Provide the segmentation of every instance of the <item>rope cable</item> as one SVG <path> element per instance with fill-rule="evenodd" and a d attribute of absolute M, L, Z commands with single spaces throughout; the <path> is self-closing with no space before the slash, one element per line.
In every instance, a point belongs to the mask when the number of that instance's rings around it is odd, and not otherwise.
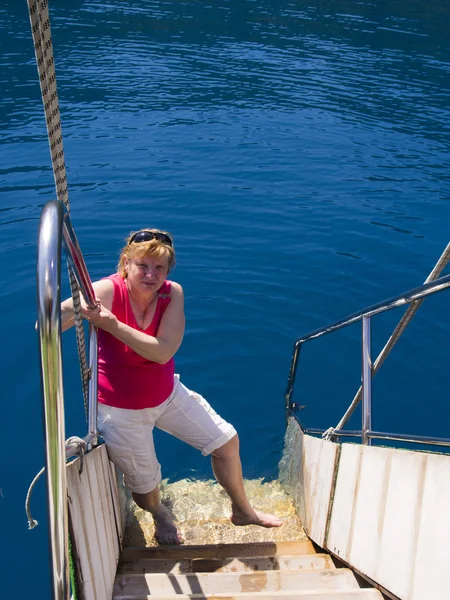
<path fill-rule="evenodd" d="M 86 340 L 81 313 L 80 292 L 75 275 L 71 267 L 68 268 L 70 285 L 72 292 L 76 339 L 81 377 L 84 405 L 86 420 L 88 423 L 89 388 L 90 370 L 88 366 L 87 359 Z"/>
<path fill-rule="evenodd" d="M 29 11 L 38 71 L 42 98 L 43 101 L 55 183 L 58 199 L 69 208 L 69 204 L 66 172 L 59 107 L 51 32 L 48 7 L 48 0 L 28 0 Z"/>
<path fill-rule="evenodd" d="M 35 52 L 45 116 L 57 198 L 70 210 L 69 203 L 66 169 L 63 144 L 58 96 L 56 84 L 56 76 L 48 4 L 48 0 L 28 0 L 29 11 Z M 75 328 L 80 367 L 86 419 L 88 418 L 88 385 L 90 374 L 86 358 L 86 340 L 81 313 L 80 290 L 73 272 L 69 266 L 69 278 L 73 302 Z"/>

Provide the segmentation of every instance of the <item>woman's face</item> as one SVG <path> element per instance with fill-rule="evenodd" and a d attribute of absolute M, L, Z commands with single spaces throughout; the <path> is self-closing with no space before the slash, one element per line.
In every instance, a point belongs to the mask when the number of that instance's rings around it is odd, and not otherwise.
<path fill-rule="evenodd" d="M 127 259 L 125 266 L 127 276 L 128 284 L 137 291 L 154 292 L 158 291 L 166 279 L 169 270 L 167 257 L 158 258 L 153 256 L 145 256 L 143 257 L 136 257 L 132 259 Z"/>

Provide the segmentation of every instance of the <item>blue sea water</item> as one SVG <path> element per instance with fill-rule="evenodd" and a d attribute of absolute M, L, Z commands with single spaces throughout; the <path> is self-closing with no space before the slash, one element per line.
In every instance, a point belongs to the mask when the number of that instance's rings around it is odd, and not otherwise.
<path fill-rule="evenodd" d="M 93 280 L 113 272 L 123 240 L 130 230 L 148 226 L 166 228 L 174 234 L 178 263 L 172 277 L 185 287 L 187 331 L 176 362 L 185 384 L 203 394 L 240 432 L 245 476 L 276 478 L 285 427 L 283 401 L 293 343 L 299 335 L 423 282 L 449 240 L 450 202 L 450 50 L 448 41 L 450 6 L 437 0 L 334 0 L 288 1 L 260 0 L 172 1 L 52 0 L 51 13 L 72 219 Z M 44 460 L 35 301 L 36 238 L 41 209 L 55 194 L 26 1 L 2 0 L 0 4 L 1 90 L 0 223 L 3 396 L 0 496 L 2 598 L 33 590 L 37 598 L 49 598 L 45 484 L 39 483 L 31 507 L 41 526 L 29 533 L 23 508 L 27 487 Z M 374 429 L 448 436 L 450 390 L 448 297 L 445 293 L 428 300 L 374 381 Z M 360 382 L 360 328 L 355 326 L 304 347 L 295 398 L 307 406 L 301 419 L 312 427 L 334 426 L 347 407 Z M 211 477 L 209 461 L 162 434 L 156 439 L 165 477 Z M 74 336 L 69 332 L 63 340 L 67 435 L 83 434 L 85 429 Z M 381 348 L 401 312 L 380 316 L 374 322 L 374 353 Z"/>

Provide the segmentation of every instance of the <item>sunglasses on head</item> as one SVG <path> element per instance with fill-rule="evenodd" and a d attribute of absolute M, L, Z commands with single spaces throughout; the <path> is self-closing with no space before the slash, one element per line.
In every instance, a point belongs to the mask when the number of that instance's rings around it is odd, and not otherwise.
<path fill-rule="evenodd" d="M 162 232 L 153 232 L 144 230 L 136 233 L 132 236 L 128 243 L 136 243 L 147 242 L 156 239 L 169 246 L 172 247 L 173 244 L 171 238 L 166 234 Z"/>

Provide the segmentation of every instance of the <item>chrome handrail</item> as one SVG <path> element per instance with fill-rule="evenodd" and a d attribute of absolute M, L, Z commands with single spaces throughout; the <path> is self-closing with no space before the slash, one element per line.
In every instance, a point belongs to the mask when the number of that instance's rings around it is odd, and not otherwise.
<path fill-rule="evenodd" d="M 63 235 L 62 243 L 67 260 L 74 274 L 82 294 L 85 299 L 88 306 L 92 308 L 96 306 L 96 297 L 88 271 L 66 207 L 62 204 L 64 212 L 62 233 Z M 97 368 L 98 356 L 98 343 L 97 328 L 89 324 L 89 367 L 90 377 L 89 381 L 88 426 L 88 433 L 83 439 L 88 445 L 96 442 L 98 437 L 97 420 L 97 410 L 98 406 L 97 401 L 93 402 L 93 398 L 97 399 L 97 392 L 98 372 Z M 66 446 L 66 458 L 69 458 L 77 453 L 78 448 Z"/>
<path fill-rule="evenodd" d="M 295 343 L 293 352 L 285 397 L 285 405 L 287 414 L 293 414 L 298 411 L 300 407 L 299 403 L 292 401 L 292 397 L 300 353 L 304 343 L 348 326 L 358 321 L 362 321 L 362 384 L 363 392 L 362 415 L 362 432 L 350 432 L 351 437 L 361 436 L 363 444 L 370 445 L 372 439 L 387 439 L 439 445 L 450 446 L 450 439 L 442 438 L 433 438 L 422 436 L 410 436 L 403 434 L 390 434 L 372 431 L 371 414 L 372 410 L 371 383 L 373 377 L 371 355 L 371 317 L 394 308 L 413 302 L 442 291 L 450 287 L 450 275 L 445 276 L 363 309 L 331 324 L 315 330 L 298 339 Z M 340 430 L 332 433 L 337 437 L 341 435 L 349 435 Z M 307 430 L 315 433 L 319 430 Z"/>
<path fill-rule="evenodd" d="M 53 585 L 52 596 L 55 600 L 70 600 L 69 560 L 68 556 L 68 523 L 66 465 L 66 457 L 75 454 L 77 449 L 73 444 L 65 445 L 64 400 L 62 369 L 61 336 L 61 295 L 60 291 L 61 275 L 61 248 L 63 247 L 84 295 L 89 305 L 95 305 L 95 296 L 79 246 L 66 207 L 59 200 L 46 203 L 42 211 L 39 228 L 37 255 L 37 316 L 41 362 L 42 389 L 44 398 L 46 454 L 46 467 L 48 487 L 48 509 L 50 530 L 51 568 Z M 98 435 L 96 423 L 97 398 L 96 353 L 94 358 L 91 354 L 91 382 L 89 400 L 89 433 L 84 439 L 88 442 L 95 441 Z M 91 328 L 90 337 L 91 350 L 97 343 L 96 328 Z"/>
<path fill-rule="evenodd" d="M 421 444 L 443 446 L 450 447 L 450 438 L 446 438 L 408 434 L 389 433 L 372 431 L 368 430 L 366 433 L 367 438 L 397 441 Z M 363 430 L 333 430 L 333 436 L 338 437 L 362 437 L 363 433 Z M 321 435 L 326 434 L 327 430 L 315 428 L 303 428 L 304 433 L 311 435 Z M 290 412 L 290 414 L 295 417 L 295 413 Z"/>

